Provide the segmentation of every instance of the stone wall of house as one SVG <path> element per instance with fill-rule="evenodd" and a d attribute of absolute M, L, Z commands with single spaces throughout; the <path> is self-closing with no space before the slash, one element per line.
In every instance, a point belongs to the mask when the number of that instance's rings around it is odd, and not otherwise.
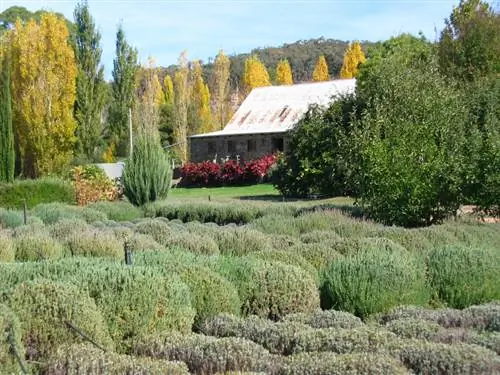
<path fill-rule="evenodd" d="M 227 157 L 231 159 L 235 159 L 239 156 L 240 160 L 250 160 L 279 151 L 283 151 L 287 149 L 286 133 L 272 133 L 268 134 L 259 134 L 237 135 L 210 137 L 200 137 L 190 138 L 190 162 L 200 162 L 208 160 L 219 162 Z"/>

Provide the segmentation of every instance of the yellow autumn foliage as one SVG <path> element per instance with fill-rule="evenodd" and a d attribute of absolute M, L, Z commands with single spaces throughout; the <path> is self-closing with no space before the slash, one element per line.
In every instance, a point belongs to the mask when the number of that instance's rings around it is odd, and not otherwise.
<path fill-rule="evenodd" d="M 228 56 L 227 57 L 221 49 L 216 57 L 214 63 L 213 78 L 211 88 L 212 86 L 212 98 L 214 110 L 214 123 L 213 130 L 221 130 L 227 123 L 231 116 L 230 100 L 229 95 L 230 88 L 229 84 L 230 70 L 230 60 Z"/>
<path fill-rule="evenodd" d="M 319 57 L 313 72 L 313 81 L 315 82 L 328 81 L 329 77 L 328 66 L 325 58 L 324 55 L 322 55 Z"/>
<path fill-rule="evenodd" d="M 291 67 L 288 61 L 289 60 L 283 59 L 278 64 L 276 70 L 276 83 L 279 85 L 289 85 L 293 84 L 292 72 Z"/>
<path fill-rule="evenodd" d="M 245 60 L 245 64 L 243 82 L 247 92 L 250 92 L 253 88 L 267 86 L 271 86 L 269 75 L 265 66 L 256 55 L 253 55 Z"/>
<path fill-rule="evenodd" d="M 10 36 L 12 49 L 12 98 L 15 130 L 21 159 L 22 175 L 29 177 L 36 177 L 58 172 L 70 163 L 74 144 L 76 123 L 73 117 L 76 89 L 77 69 L 74 52 L 69 43 L 69 35 L 65 21 L 50 13 L 44 13 L 39 22 L 32 20 L 24 24 L 18 20 Z"/>
<path fill-rule="evenodd" d="M 350 44 L 344 55 L 343 63 L 340 74 L 340 78 L 345 79 L 350 79 L 356 77 L 358 73 L 358 69 L 359 65 L 365 62 L 366 58 L 359 42 L 356 41 Z"/>

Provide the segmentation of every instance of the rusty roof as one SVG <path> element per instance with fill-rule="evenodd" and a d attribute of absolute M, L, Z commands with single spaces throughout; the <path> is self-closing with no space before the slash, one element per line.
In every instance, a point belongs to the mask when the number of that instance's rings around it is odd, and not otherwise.
<path fill-rule="evenodd" d="M 254 88 L 243 102 L 223 130 L 210 133 L 198 134 L 191 137 L 202 137 L 262 133 L 271 133 L 288 131 L 296 124 L 311 105 L 315 104 L 326 107 L 336 96 L 354 92 L 355 86 L 355 79 L 348 79 L 344 80 L 335 80 L 323 82 L 307 83 L 284 86 L 273 86 Z"/>

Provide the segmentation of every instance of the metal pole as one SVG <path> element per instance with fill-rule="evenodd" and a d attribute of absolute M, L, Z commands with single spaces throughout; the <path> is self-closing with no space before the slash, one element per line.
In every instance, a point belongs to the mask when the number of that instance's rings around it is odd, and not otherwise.
<path fill-rule="evenodd" d="M 28 224 L 27 223 L 27 203 L 26 199 L 23 199 L 23 211 L 24 221 L 24 225 Z"/>
<path fill-rule="evenodd" d="M 133 140 L 132 121 L 132 112 L 130 107 L 129 109 L 129 145 L 130 149 L 129 156 L 132 157 L 133 149 Z"/>

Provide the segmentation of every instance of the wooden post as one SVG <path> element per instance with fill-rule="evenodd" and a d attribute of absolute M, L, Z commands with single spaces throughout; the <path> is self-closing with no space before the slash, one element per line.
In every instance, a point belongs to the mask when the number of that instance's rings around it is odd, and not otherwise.
<path fill-rule="evenodd" d="M 131 253 L 129 245 L 127 241 L 125 241 L 124 246 L 124 251 L 125 261 L 126 265 L 132 265 L 132 253 Z"/>
<path fill-rule="evenodd" d="M 28 224 L 27 223 L 27 203 L 26 199 L 23 199 L 23 209 L 24 225 Z"/>

